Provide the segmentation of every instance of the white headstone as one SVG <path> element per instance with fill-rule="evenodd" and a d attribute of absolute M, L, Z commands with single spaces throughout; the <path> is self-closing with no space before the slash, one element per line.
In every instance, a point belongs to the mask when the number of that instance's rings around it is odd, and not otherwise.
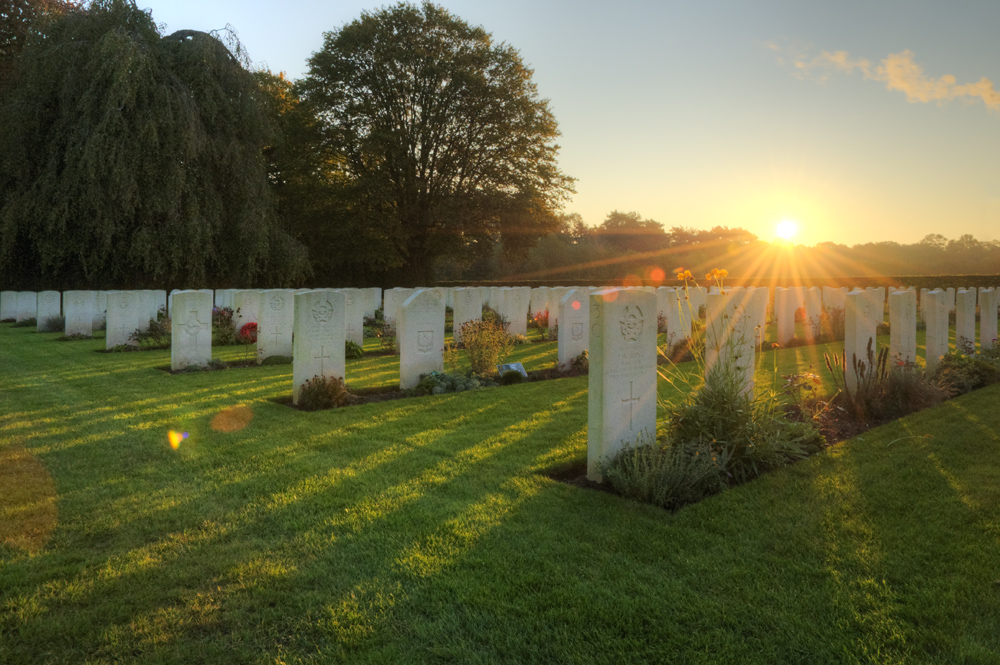
<path fill-rule="evenodd" d="M 61 294 L 57 291 L 43 291 L 37 294 L 37 313 L 36 330 L 40 331 L 47 330 L 54 320 L 58 319 L 61 315 Z"/>
<path fill-rule="evenodd" d="M 804 323 L 804 335 L 807 340 L 814 341 L 817 335 L 820 331 L 822 308 L 822 291 L 817 287 L 812 287 L 805 290 L 804 295 L 804 308 L 805 312 Z"/>
<path fill-rule="evenodd" d="M 130 335 L 139 329 L 140 322 L 149 313 L 141 308 L 139 293 L 135 291 L 123 291 L 119 292 L 109 292 L 106 297 L 106 314 L 107 318 L 106 335 L 106 350 L 121 345 L 137 346 L 138 342 L 130 339 Z"/>
<path fill-rule="evenodd" d="M 382 308 L 382 289 L 378 287 L 369 287 L 362 289 L 366 295 L 365 315 L 369 317 L 374 317 L 376 310 Z"/>
<path fill-rule="evenodd" d="M 549 307 L 548 301 L 549 295 L 549 287 L 543 287 L 536 287 L 531 289 L 530 309 L 532 316 L 541 312 L 547 311 Z"/>
<path fill-rule="evenodd" d="M 414 289 L 402 288 L 393 288 L 383 292 L 384 306 L 383 313 L 386 324 L 397 324 L 398 309 L 400 305 L 416 291 Z"/>
<path fill-rule="evenodd" d="M 294 295 L 293 403 L 298 405 L 300 390 L 303 384 L 317 376 L 345 378 L 346 298 L 344 293 L 328 289 L 304 292 Z"/>
<path fill-rule="evenodd" d="M 754 387 L 756 333 L 754 329 L 754 317 L 749 306 L 750 300 L 743 292 L 721 293 L 707 295 L 707 305 L 705 335 L 705 369 L 706 383 L 711 384 L 721 381 L 735 381 L 743 394 L 751 394 Z"/>
<path fill-rule="evenodd" d="M 96 292 L 93 324 L 93 329 L 98 330 L 105 327 L 106 321 L 107 295 L 111 292 L 103 290 L 99 290 Z"/>
<path fill-rule="evenodd" d="M 138 330 L 143 331 L 149 330 L 150 320 L 157 320 L 157 310 L 155 294 L 152 290 L 137 290 L 141 312 Z"/>
<path fill-rule="evenodd" d="M 64 335 L 80 335 L 90 337 L 93 333 L 93 322 L 97 295 L 95 291 L 75 290 L 63 292 L 65 319 Z"/>
<path fill-rule="evenodd" d="M 975 335 L 976 291 L 961 289 L 956 293 L 956 322 L 955 329 L 956 349 L 968 353 L 975 352 Z"/>
<path fill-rule="evenodd" d="M 461 343 L 461 325 L 471 321 L 478 321 L 482 319 L 482 291 L 477 287 L 470 288 L 456 288 L 454 296 L 453 321 L 453 339 L 456 344 Z"/>
<path fill-rule="evenodd" d="M 23 291 L 17 293 L 17 308 L 16 321 L 19 322 L 37 317 L 37 292 Z"/>
<path fill-rule="evenodd" d="M 530 293 L 530 287 L 503 287 L 500 292 L 500 307 L 498 311 L 509 323 L 509 332 L 513 335 L 527 335 L 527 321 Z"/>
<path fill-rule="evenodd" d="M 294 292 L 286 289 L 270 289 L 261 292 L 261 303 L 258 315 L 257 350 L 257 362 L 261 363 L 264 359 L 274 356 L 290 357 L 293 353 L 292 337 L 294 321 Z"/>
<path fill-rule="evenodd" d="M 242 327 L 248 323 L 258 323 L 260 307 L 261 307 L 261 292 L 257 290 L 236 290 L 233 295 L 233 322 L 235 331 L 239 334 Z"/>
<path fill-rule="evenodd" d="M 0 321 L 17 321 L 17 299 L 18 295 L 16 291 L 2 291 L 0 294 Z"/>
<path fill-rule="evenodd" d="M 892 291 L 889 296 L 890 338 L 890 361 L 895 364 L 902 363 L 907 364 L 916 362 L 916 296 L 914 291 Z"/>
<path fill-rule="evenodd" d="M 998 291 L 993 288 L 979 288 L 980 314 L 980 350 L 993 349 L 997 345 L 998 329 Z"/>
<path fill-rule="evenodd" d="M 351 341 L 360 346 L 364 346 L 364 318 L 368 302 L 368 295 L 363 289 L 351 288 L 339 289 L 345 296 L 345 308 L 346 340 Z"/>
<path fill-rule="evenodd" d="M 590 301 L 588 427 L 588 479 L 600 482 L 602 478 L 602 465 L 624 448 L 641 442 L 654 443 L 656 434 L 656 394 L 657 366 L 656 296 L 641 290 L 607 289 L 591 294 Z"/>
<path fill-rule="evenodd" d="M 589 342 L 589 308 L 590 302 L 589 293 L 581 289 L 571 289 L 560 302 L 560 312 L 559 319 L 561 323 L 558 332 L 558 350 L 557 357 L 558 367 L 564 370 L 569 368 L 571 361 L 586 350 Z"/>
<path fill-rule="evenodd" d="M 797 308 L 797 302 L 795 298 L 795 294 L 787 288 L 777 287 L 775 291 L 774 317 L 776 321 L 777 327 L 776 335 L 778 344 L 785 346 L 795 335 L 795 312 Z"/>
<path fill-rule="evenodd" d="M 212 319 L 213 297 L 201 291 L 191 290 L 174 293 L 171 298 L 173 313 L 171 319 L 171 371 L 178 371 L 191 366 L 206 366 L 211 361 L 212 347 Z"/>
<path fill-rule="evenodd" d="M 925 297 L 927 305 L 924 309 L 926 321 L 925 352 L 927 372 L 932 374 L 937 366 L 941 357 L 949 352 L 949 313 L 950 303 L 947 293 L 939 289 L 928 291 Z"/>
<path fill-rule="evenodd" d="M 443 370 L 443 357 L 445 310 L 445 304 L 430 291 L 417 291 L 401 304 L 397 312 L 397 337 L 400 353 L 400 387 L 403 391 L 419 384 L 420 374 Z"/>
<path fill-rule="evenodd" d="M 845 301 L 845 384 L 848 391 L 853 393 L 857 389 L 859 376 L 855 369 L 855 359 L 860 363 L 864 363 L 865 371 L 869 372 L 878 351 L 875 341 L 874 304 L 870 295 L 865 291 L 857 291 L 847 294 Z M 872 354 L 869 358 L 869 347 Z"/>
<path fill-rule="evenodd" d="M 563 287 L 550 287 L 548 291 L 548 304 L 547 308 L 549 313 L 548 322 L 549 329 L 551 329 L 558 325 L 559 309 L 559 304 L 562 299 L 570 289 L 570 287 Z"/>
<path fill-rule="evenodd" d="M 948 301 L 949 313 L 955 312 L 956 300 L 956 289 L 952 287 L 949 287 L 945 289 L 946 296 Z"/>

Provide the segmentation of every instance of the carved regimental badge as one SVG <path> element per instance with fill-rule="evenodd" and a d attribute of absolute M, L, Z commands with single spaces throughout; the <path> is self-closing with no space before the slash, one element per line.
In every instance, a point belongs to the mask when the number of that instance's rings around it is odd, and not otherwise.
<path fill-rule="evenodd" d="M 273 311 L 281 311 L 284 306 L 284 298 L 279 295 L 273 295 L 270 300 L 270 306 Z"/>
<path fill-rule="evenodd" d="M 574 322 L 571 327 L 571 334 L 572 340 L 577 341 L 581 341 L 583 334 L 583 322 Z"/>
<path fill-rule="evenodd" d="M 427 353 L 431 351 L 433 344 L 434 334 L 433 336 L 433 331 L 418 331 L 417 336 L 417 348 L 420 353 Z"/>
<path fill-rule="evenodd" d="M 625 341 L 631 343 L 636 342 L 642 333 L 643 323 L 643 316 L 641 310 L 636 306 L 626 306 L 620 321 L 622 335 Z"/>
<path fill-rule="evenodd" d="M 334 310 L 332 304 L 327 300 L 315 304 L 312 309 L 312 315 L 315 321 L 319 323 L 326 323 L 331 320 Z"/>

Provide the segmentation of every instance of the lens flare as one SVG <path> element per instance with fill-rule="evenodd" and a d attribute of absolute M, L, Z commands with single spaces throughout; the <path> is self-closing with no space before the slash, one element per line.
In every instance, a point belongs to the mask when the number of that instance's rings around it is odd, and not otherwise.
<path fill-rule="evenodd" d="M 168 439 L 172 448 L 176 450 L 178 449 L 182 441 L 188 437 L 188 432 L 178 432 L 171 429 L 168 433 Z"/>
<path fill-rule="evenodd" d="M 572 308 L 575 310 L 579 310 L 581 305 L 579 301 L 575 300 L 574 300 L 572 304 Z"/>
<path fill-rule="evenodd" d="M 665 271 L 661 268 L 654 268 L 650 273 L 650 279 L 658 283 L 662 283 L 665 279 L 666 275 Z"/>

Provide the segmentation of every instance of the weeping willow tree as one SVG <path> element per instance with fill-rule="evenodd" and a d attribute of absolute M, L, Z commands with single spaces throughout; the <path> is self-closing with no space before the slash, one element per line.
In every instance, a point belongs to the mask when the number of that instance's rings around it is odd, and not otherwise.
<path fill-rule="evenodd" d="M 25 45 L 13 74 L 15 85 L 0 109 L 0 279 L 5 287 L 91 287 L 287 285 L 301 279 L 306 266 L 305 250 L 276 227 L 274 203 L 262 151 L 272 139 L 272 126 L 263 107 L 262 94 L 233 35 L 224 43 L 216 35 L 187 31 L 161 36 L 150 15 L 128 0 L 96 0 L 83 11 L 70 13 L 48 25 Z"/>

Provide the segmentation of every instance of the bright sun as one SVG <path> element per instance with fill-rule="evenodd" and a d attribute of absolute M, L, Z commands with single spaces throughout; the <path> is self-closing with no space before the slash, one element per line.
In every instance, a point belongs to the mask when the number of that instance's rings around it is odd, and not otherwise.
<path fill-rule="evenodd" d="M 797 223 L 790 220 L 784 220 L 777 224 L 775 232 L 778 237 L 784 240 L 789 240 L 798 232 Z"/>

